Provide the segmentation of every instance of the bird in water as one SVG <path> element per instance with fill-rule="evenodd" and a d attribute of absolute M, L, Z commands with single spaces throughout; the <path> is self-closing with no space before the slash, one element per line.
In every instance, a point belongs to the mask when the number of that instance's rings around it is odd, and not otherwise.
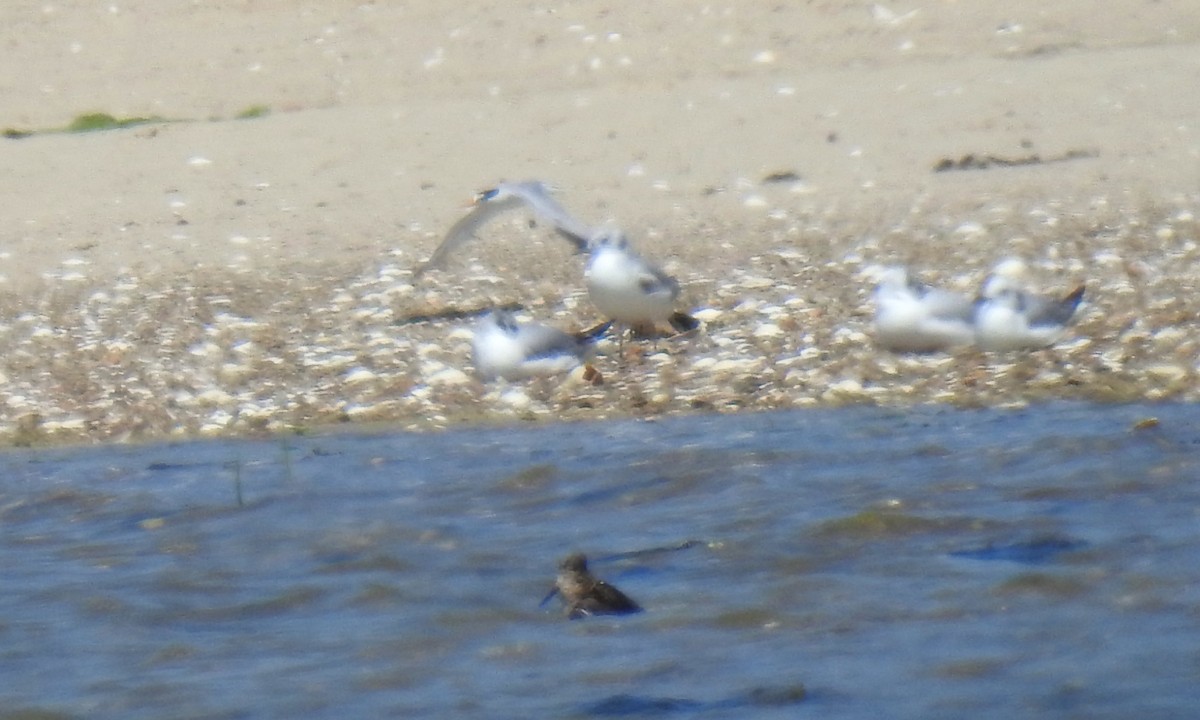
<path fill-rule="evenodd" d="M 543 599 L 541 605 L 545 605 L 556 594 L 560 595 L 564 603 L 566 616 L 571 620 L 596 615 L 621 615 L 641 612 L 643 608 L 611 584 L 597 578 L 588 570 L 586 556 L 581 553 L 572 553 L 561 561 L 554 589 Z"/>

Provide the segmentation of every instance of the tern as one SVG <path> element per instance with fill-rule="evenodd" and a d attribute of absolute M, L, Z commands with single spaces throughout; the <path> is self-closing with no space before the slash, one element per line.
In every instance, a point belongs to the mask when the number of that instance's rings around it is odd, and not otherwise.
<path fill-rule="evenodd" d="M 485 380 L 503 379 L 514 380 L 565 373 L 587 362 L 593 350 L 595 342 L 612 324 L 606 323 L 579 335 L 573 335 L 550 326 L 534 322 L 519 322 L 508 311 L 496 309 L 485 315 L 476 326 L 472 341 L 472 358 L 477 373 Z"/>
<path fill-rule="evenodd" d="M 1086 286 L 1080 285 L 1062 298 L 1037 296 L 1019 288 L 1007 287 L 993 289 L 992 296 L 980 299 L 975 318 L 975 341 L 981 349 L 992 351 L 1035 349 L 1047 347 L 1061 339 L 1083 298 Z"/>
<path fill-rule="evenodd" d="M 905 267 L 891 267 L 884 270 L 873 294 L 875 307 L 874 324 L 876 341 L 884 347 L 899 352 L 931 352 L 969 344 L 975 339 L 974 316 L 976 303 L 966 296 L 955 292 L 925 285 L 911 278 Z"/>
<path fill-rule="evenodd" d="M 1084 296 L 1085 286 L 1080 285 L 1062 297 L 1040 296 L 1029 291 L 1024 283 L 1028 273 L 1026 264 L 1018 259 L 1009 258 L 1001 261 L 994 268 L 985 283 L 975 313 L 975 342 L 984 350 L 997 351 L 1035 349 L 1051 346 L 1063 336 Z"/>
<path fill-rule="evenodd" d="M 585 281 L 590 299 L 600 313 L 612 320 L 631 329 L 651 327 L 662 321 L 669 322 L 678 333 L 694 329 L 700 323 L 689 315 L 676 309 L 680 288 L 678 281 L 631 249 L 624 233 L 612 228 L 603 228 L 594 232 L 587 242 L 589 255 L 585 270 Z M 561 226 L 558 231 L 561 236 L 570 232 Z"/>
<path fill-rule="evenodd" d="M 473 209 L 453 226 L 428 260 L 414 271 L 414 279 L 443 264 L 448 255 L 472 238 L 481 227 L 499 214 L 525 206 L 537 217 L 553 226 L 554 230 L 578 251 L 588 253 L 585 278 L 590 298 L 599 311 L 613 321 L 629 327 L 643 327 L 667 320 L 679 333 L 698 327 L 698 321 L 685 313 L 675 310 L 681 287 L 675 279 L 631 250 L 624 233 L 608 226 L 592 227 L 573 217 L 552 197 L 550 186 L 544 182 L 533 180 L 502 184 L 477 194 Z"/>

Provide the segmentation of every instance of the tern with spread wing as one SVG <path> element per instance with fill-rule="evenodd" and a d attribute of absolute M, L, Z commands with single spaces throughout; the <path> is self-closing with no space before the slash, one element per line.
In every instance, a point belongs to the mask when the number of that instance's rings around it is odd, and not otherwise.
<path fill-rule="evenodd" d="M 478 194 L 473 209 L 453 226 L 428 261 L 414 272 L 414 279 L 443 263 L 448 255 L 472 238 L 481 227 L 499 214 L 524 206 L 545 222 L 551 224 L 556 232 L 576 249 L 589 254 L 585 272 L 585 278 L 590 298 L 599 311 L 613 321 L 629 327 L 644 328 L 666 320 L 680 333 L 698 327 L 698 321 L 674 308 L 681 290 L 677 281 L 630 249 L 623 233 L 610 227 L 591 227 L 571 216 L 551 195 L 549 185 L 539 181 L 500 183 L 496 188 Z"/>

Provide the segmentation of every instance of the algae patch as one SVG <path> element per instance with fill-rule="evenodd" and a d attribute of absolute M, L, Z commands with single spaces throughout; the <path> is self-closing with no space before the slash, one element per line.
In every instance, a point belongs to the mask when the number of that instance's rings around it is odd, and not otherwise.
<path fill-rule="evenodd" d="M 7 139 L 21 139 L 36 135 L 71 133 L 85 133 L 118 130 L 150 124 L 163 124 L 181 122 L 192 122 L 196 120 L 166 118 L 159 116 L 144 116 L 118 117 L 105 112 L 89 112 L 77 116 L 65 126 L 39 129 L 5 128 L 0 133 Z M 269 106 L 260 104 L 248 106 L 231 118 L 212 118 L 211 121 L 216 122 L 230 119 L 243 120 L 260 118 L 270 114 Z"/>
<path fill-rule="evenodd" d="M 234 119 L 240 120 L 260 118 L 269 114 L 270 110 L 269 106 L 263 105 L 253 105 L 244 109 L 235 115 Z"/>
<path fill-rule="evenodd" d="M 163 123 L 168 121 L 164 118 L 155 116 L 147 117 L 136 117 L 118 118 L 106 113 L 97 112 L 79 115 L 63 129 L 64 132 L 73 133 L 93 132 L 97 131 L 121 129 L 149 123 Z"/>
<path fill-rule="evenodd" d="M 143 116 L 119 118 L 107 113 L 98 112 L 80 114 L 66 125 L 61 127 L 38 129 L 28 129 L 6 128 L 2 131 L 3 136 L 10 139 L 20 139 L 36 135 L 70 133 L 83 133 L 122 129 L 147 124 L 172 122 L 168 119 L 156 116 L 142 117 Z"/>

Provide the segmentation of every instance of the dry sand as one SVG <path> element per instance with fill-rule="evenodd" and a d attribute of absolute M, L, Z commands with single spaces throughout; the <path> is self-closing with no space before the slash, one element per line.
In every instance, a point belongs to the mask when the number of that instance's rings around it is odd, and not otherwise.
<path fill-rule="evenodd" d="M 86 112 L 171 120 L 104 132 L 38 134 L 0 141 L 5 171 L 0 176 L 0 433 L 16 442 L 274 431 L 344 420 L 397 422 L 404 427 L 437 427 L 468 419 L 589 417 L 876 402 L 1019 403 L 1041 398 L 1197 399 L 1200 172 L 1200 17 L 1188 1 L 972 2 L 645 3 L 632 10 L 602 2 L 144 2 L 7 2 L 0 23 L 8 70 L 0 80 L 1 127 L 24 132 L 59 128 Z M 605 385 L 545 381 L 496 389 L 470 377 L 468 320 L 405 323 L 413 315 L 515 302 L 539 319 L 578 328 L 596 321 L 582 288 L 580 258 L 519 214 L 490 228 L 485 239 L 414 287 L 409 276 L 475 191 L 499 180 L 535 177 L 561 186 L 563 203 L 589 222 L 616 221 L 683 282 L 688 305 L 710 319 L 701 336 L 651 344 L 622 364 L 607 347 L 596 363 Z M 992 263 L 1007 255 L 1028 259 L 1047 291 L 1087 281 L 1088 301 L 1070 339 L 1054 349 L 1018 355 L 895 356 L 871 346 L 868 266 L 908 262 L 927 280 L 972 289 Z M 234 119 L 251 108 L 268 108 L 263 118 Z"/>

